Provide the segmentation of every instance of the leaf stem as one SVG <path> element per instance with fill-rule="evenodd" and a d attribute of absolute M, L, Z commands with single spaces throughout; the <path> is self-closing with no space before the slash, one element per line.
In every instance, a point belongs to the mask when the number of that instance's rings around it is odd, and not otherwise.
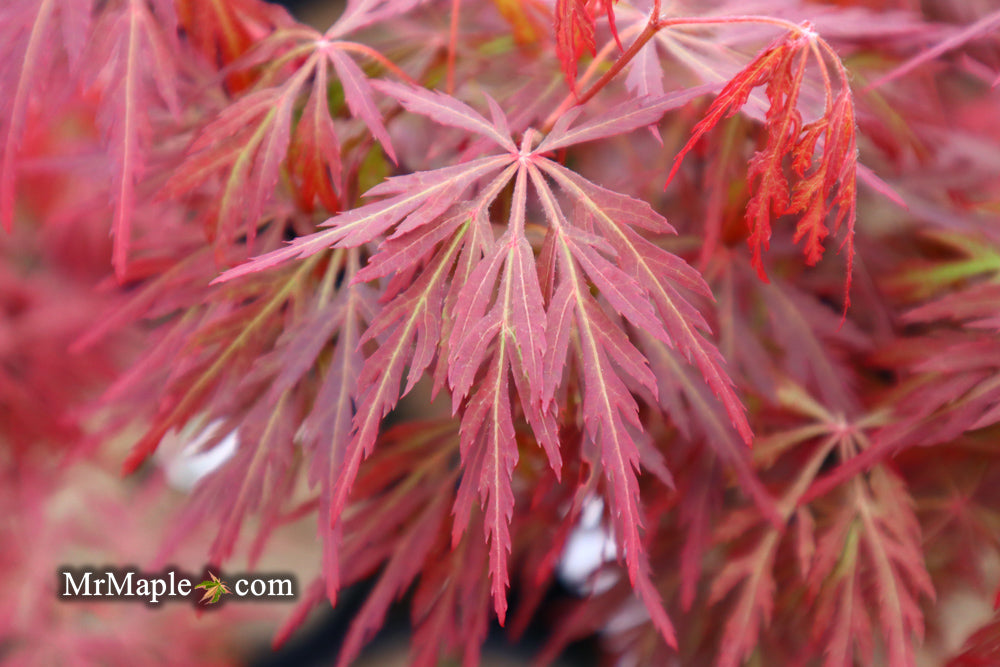
<path fill-rule="evenodd" d="M 638 53 L 642 48 L 658 31 L 655 21 L 651 19 L 625 52 L 614 62 L 609 70 L 585 92 L 577 98 L 572 92 L 564 99 L 556 109 L 546 120 L 542 128 L 542 132 L 547 134 L 561 115 L 572 106 L 583 105 L 591 99 L 613 79 Z"/>
<path fill-rule="evenodd" d="M 461 0 L 452 0 L 451 13 L 449 31 L 449 40 L 447 56 L 446 77 L 446 91 L 448 95 L 453 95 L 455 87 L 455 74 L 457 50 L 457 40 Z"/>

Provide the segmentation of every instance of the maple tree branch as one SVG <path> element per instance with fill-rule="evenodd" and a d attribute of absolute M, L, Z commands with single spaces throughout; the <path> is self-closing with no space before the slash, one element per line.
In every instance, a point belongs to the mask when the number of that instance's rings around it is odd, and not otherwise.
<path fill-rule="evenodd" d="M 594 76 L 600 66 L 617 47 L 616 41 L 612 39 L 607 42 L 591 61 L 587 67 L 577 80 L 577 84 L 585 84 Z M 640 32 L 639 30 L 630 28 L 623 33 L 624 36 L 629 37 L 634 33 Z M 638 26 L 633 27 L 638 29 Z"/>
<path fill-rule="evenodd" d="M 638 53 L 660 29 L 652 19 L 624 53 L 613 63 L 610 69 L 579 98 L 578 104 L 583 105 L 591 99 L 613 79 Z"/>

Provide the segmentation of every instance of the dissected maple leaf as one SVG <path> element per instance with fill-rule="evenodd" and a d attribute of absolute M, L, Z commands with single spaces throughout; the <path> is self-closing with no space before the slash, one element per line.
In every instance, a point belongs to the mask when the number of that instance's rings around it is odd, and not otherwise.
<path fill-rule="evenodd" d="M 851 502 L 845 503 L 817 544 L 817 557 L 809 578 L 812 594 L 819 596 L 817 606 L 820 617 L 828 620 L 815 626 L 816 643 L 825 647 L 826 665 L 854 665 L 854 645 L 864 660 L 871 660 L 873 609 L 879 609 L 876 617 L 882 631 L 890 665 L 903 667 L 914 663 L 914 642 L 923 639 L 923 615 L 917 603 L 919 595 L 934 599 L 934 589 L 923 563 L 919 529 L 910 500 L 900 479 L 884 468 L 878 467 L 864 480 L 856 477 L 846 489 Z M 877 597 L 871 600 L 873 588 Z"/>
<path fill-rule="evenodd" d="M 180 262 L 158 282 L 151 283 L 143 294 L 108 321 L 111 326 L 119 326 L 130 318 L 155 317 L 163 306 L 183 307 L 184 316 L 179 318 L 170 332 L 161 338 L 132 373 L 124 375 L 105 395 L 109 399 L 128 394 L 147 399 L 139 404 L 142 411 L 153 409 L 153 418 L 123 465 L 125 472 L 133 471 L 150 456 L 170 429 L 179 428 L 211 406 L 218 410 L 217 417 L 237 424 L 249 406 L 238 396 L 257 398 L 257 394 L 243 394 L 238 389 L 248 385 L 258 390 L 267 379 L 266 373 L 277 375 L 273 357 L 256 358 L 268 350 L 281 332 L 275 318 L 288 303 L 309 299 L 307 277 L 314 266 L 306 263 L 280 281 L 281 287 L 272 293 L 273 283 L 240 285 L 241 307 L 233 309 L 227 304 L 205 304 L 205 293 L 206 253 L 204 249 Z M 179 291 L 190 290 L 180 304 L 161 304 L 155 300 L 169 284 Z M 162 389 L 164 383 L 182 388 L 164 401 L 149 399 L 149 394 Z M 179 357 L 169 370 L 163 369 L 157 375 L 151 372 L 164 358 Z M 244 373 L 255 364 L 267 371 L 249 375 Z M 105 329 L 100 327 L 89 338 L 104 334 Z M 273 403 L 280 395 L 272 395 L 264 399 Z M 326 299 L 329 294 L 322 294 L 317 298 Z"/>
<path fill-rule="evenodd" d="M 219 531 L 208 552 L 212 562 L 221 563 L 230 558 L 249 516 L 259 516 L 260 531 L 250 557 L 254 558 L 267 534 L 283 521 L 294 498 L 295 483 L 305 462 L 309 484 L 319 488 L 323 562 L 331 601 L 336 596 L 341 545 L 328 510 L 350 434 L 363 355 L 358 343 L 364 324 L 372 320 L 377 296 L 369 285 L 350 281 L 359 268 L 359 249 L 337 250 L 328 262 L 318 266 L 318 256 L 285 277 L 282 288 L 271 294 L 275 282 L 254 280 L 222 288 L 244 303 L 239 309 L 191 307 L 176 329 L 196 345 L 171 351 L 178 339 L 167 340 L 166 353 L 176 355 L 176 374 L 165 379 L 139 376 L 117 388 L 142 397 L 148 383 L 179 387 L 177 399 L 161 402 L 144 437 L 137 444 L 125 465 L 136 466 L 148 457 L 169 429 L 177 429 L 189 420 L 214 421 L 201 451 L 213 450 L 227 436 L 234 441 L 233 455 L 198 483 L 184 514 L 180 516 L 167 543 L 168 549 L 210 514 L 219 516 Z M 192 261 L 204 266 L 204 253 Z M 160 350 L 149 353 L 155 360 Z"/>
<path fill-rule="evenodd" d="M 522 407 L 540 443 L 548 452 L 551 466 L 558 472 L 561 464 L 554 415 L 544 404 L 542 363 L 546 345 L 544 305 L 531 247 L 524 233 L 527 181 L 526 170 L 518 169 L 508 230 L 471 273 L 458 295 L 454 310 L 459 314 L 451 333 L 449 364 L 454 407 L 458 407 L 467 396 L 470 400 L 462 419 L 463 456 L 470 464 L 456 498 L 456 537 L 464 531 L 472 504 L 470 497 L 473 479 L 488 503 L 485 519 L 488 523 L 487 536 L 491 538 L 491 569 L 496 600 L 501 623 L 505 617 L 507 576 L 505 551 L 510 551 L 509 525 L 515 500 L 509 483 L 517 460 L 508 379 L 512 374 Z M 473 393 L 470 389 L 481 364 L 488 364 L 485 378 Z M 499 278 L 494 304 L 488 303 Z"/>
<path fill-rule="evenodd" d="M 330 69 L 335 73 L 351 115 L 361 120 L 394 162 L 395 154 L 374 100 L 372 87 L 363 71 L 348 54 L 358 52 L 385 60 L 366 46 L 340 39 L 356 25 L 371 19 L 372 8 L 347 13 L 324 34 L 299 24 L 279 28 L 257 44 L 244 58 L 230 65 L 233 71 L 244 71 L 265 62 L 255 85 L 201 129 L 188 150 L 188 155 L 161 191 L 163 198 L 178 198 L 204 187 L 221 173 L 223 191 L 205 217 L 209 235 L 221 250 L 231 246 L 242 222 L 250 244 L 256 235 L 266 205 L 273 199 L 283 167 L 288 164 L 289 150 L 294 160 L 290 163 L 304 204 L 311 207 L 315 196 L 332 211 L 340 209 L 342 159 L 337 130 L 328 107 Z"/>
<path fill-rule="evenodd" d="M 872 661 L 874 627 L 881 629 L 890 666 L 902 666 L 914 663 L 914 642 L 923 639 L 923 615 L 917 603 L 920 596 L 934 599 L 934 589 L 923 562 L 920 531 L 913 505 L 902 480 L 895 473 L 879 465 L 866 475 L 853 477 L 836 503 L 826 504 L 811 494 L 822 462 L 832 454 L 845 462 L 871 446 L 868 431 L 884 422 L 886 415 L 879 412 L 854 417 L 822 405 L 799 388 L 786 384 L 778 391 L 781 402 L 796 413 L 809 417 L 812 422 L 773 437 L 756 451 L 761 460 L 772 460 L 796 448 L 810 447 L 809 464 L 802 466 L 785 499 L 788 508 L 812 503 L 808 529 L 818 535 L 801 560 L 809 601 L 822 621 L 812 625 L 811 648 L 823 647 L 826 666 L 855 664 L 855 652 L 863 663 Z M 869 612 L 878 608 L 877 621 Z"/>
<path fill-rule="evenodd" d="M 900 420 L 887 428 L 879 445 L 880 454 L 884 456 L 890 451 L 897 452 L 905 447 L 934 445 L 950 441 L 969 431 L 988 428 L 1000 422 L 1000 377 L 996 374 L 1000 366 L 1000 349 L 996 336 L 976 330 L 974 321 L 967 332 L 948 331 L 912 339 L 899 346 L 909 356 L 910 368 L 918 380 L 906 389 L 905 410 L 900 410 Z M 986 308 L 991 313 L 996 313 L 996 303 L 992 302 Z"/>
<path fill-rule="evenodd" d="M 814 491 L 819 495 L 847 481 L 877 462 L 911 447 L 926 447 L 951 441 L 970 431 L 987 428 L 1000 422 L 1000 380 L 996 374 L 1000 364 L 1000 352 L 995 334 L 999 320 L 996 297 L 998 293 L 996 278 L 1000 273 L 1000 256 L 994 244 L 980 236 L 966 237 L 950 233 L 932 232 L 925 235 L 959 257 L 953 259 L 914 262 L 893 276 L 892 285 L 912 298 L 924 300 L 942 290 L 947 292 L 901 314 L 901 321 L 928 329 L 919 335 L 898 338 L 878 353 L 878 363 L 906 369 L 912 378 L 895 398 L 897 419 L 885 427 L 872 445 L 832 472 Z"/>
<path fill-rule="evenodd" d="M 493 612 L 516 635 L 553 596 L 572 557 L 584 507 L 596 507 L 603 557 L 588 578 L 543 660 L 571 638 L 593 635 L 613 661 L 635 664 L 777 662 L 918 662 L 926 601 L 964 575 L 991 596 L 996 588 L 983 570 L 997 550 L 995 438 L 1000 420 L 1000 270 L 996 226 L 995 40 L 982 39 L 1000 17 L 988 0 L 947 0 L 888 11 L 889 0 L 763 0 L 750 9 L 735 0 L 714 0 L 696 16 L 672 17 L 685 3 L 506 0 L 454 4 L 449 39 L 436 6 L 403 18 L 423 0 L 350 0 L 330 31 L 314 31 L 262 0 L 11 0 L 0 5 L 0 222 L 16 229 L 0 243 L 0 445 L 1 500 L 30 518 L 3 527 L 2 571 L 17 572 L 32 605 L 49 559 L 20 558 L 64 543 L 23 538 L 52 530 L 37 494 L 65 478 L 33 470 L 71 441 L 78 461 L 136 431 L 142 434 L 124 467 L 164 465 L 178 439 L 187 458 L 228 458 L 196 482 L 163 552 L 211 517 L 219 530 L 199 543 L 215 568 L 247 542 L 251 564 L 279 527 L 317 511 L 322 572 L 278 639 L 283 640 L 309 609 L 366 580 L 370 590 L 346 634 L 339 662 L 349 664 L 404 597 L 412 612 L 413 664 L 432 666 L 446 654 L 477 663 Z M 837 320 L 826 272 L 792 270 L 764 285 L 764 252 L 796 250 L 815 265 L 836 236 L 845 250 L 851 287 L 857 178 L 884 195 L 899 187 L 911 209 L 870 217 L 852 318 Z M 670 173 L 712 128 L 740 112 L 684 197 L 651 197 L 662 150 L 621 136 L 639 128 L 688 141 L 689 117 L 665 112 L 720 89 Z M 0 631 L 18 659 L 30 641 L 84 661 L 118 643 L 47 622 L 48 603 L 29 613 L 0 594 Z M 96 256 L 112 311 L 65 357 L 68 342 L 96 302 L 68 282 L 96 270 L 80 257 Z M 895 81 L 902 105 L 869 95 L 856 109 L 841 54 L 857 81 Z M 432 395 L 448 394 L 453 418 L 417 422 L 402 397 L 421 405 L 424 380 Z M 136 361 L 90 410 L 76 411 L 109 369 L 134 354 Z M 996 629 L 992 623 L 971 639 L 958 664 L 990 660 Z M 858 122 L 890 186 L 857 163 Z M 535 14 L 555 21 L 553 58 L 538 48 Z M 753 132 L 759 142 L 743 188 L 731 177 Z M 84 348 L 125 329 L 138 345 L 111 343 L 94 356 Z M 209 572 L 201 604 L 220 602 L 228 589 Z M 574 88 L 536 130 L 530 128 L 559 93 L 562 78 Z M 955 68 L 912 68 L 959 47 Z M 616 41 L 618 20 L 634 48 L 616 53 L 602 16 Z M 577 68 L 587 55 L 589 88 L 577 98 Z M 421 115 L 457 131 L 417 132 Z M 700 264 L 721 300 L 685 260 L 699 252 Z M 453 90 L 484 101 L 479 112 L 451 95 Z M 759 52 L 762 35 L 790 31 Z M 443 75 L 449 95 L 428 91 Z M 210 286 L 219 266 L 238 267 Z M 749 253 L 729 247 L 749 235 Z"/>
<path fill-rule="evenodd" d="M 102 131 L 111 165 L 109 187 L 112 205 L 113 265 L 119 281 L 126 277 L 138 200 L 155 134 L 163 109 L 176 118 L 181 110 L 178 88 L 181 78 L 178 69 L 180 47 L 178 18 L 172 0 L 119 0 L 94 4 L 92 0 L 48 1 L 38 3 L 17 2 L 3 10 L 2 21 L 13 26 L 10 43 L 16 51 L 3 59 L 10 63 L 1 75 L 15 92 L 8 105 L 4 105 L 0 126 L 5 133 L 2 170 L 0 174 L 0 219 L 9 228 L 13 215 L 16 162 L 31 98 L 43 92 L 51 104 L 57 100 L 38 84 L 61 68 L 69 86 L 81 83 L 96 97 L 98 125 Z M 63 44 L 64 62 L 61 52 L 42 46 L 46 43 Z"/>
<path fill-rule="evenodd" d="M 707 293 L 703 280 L 682 261 L 641 237 L 634 228 L 667 233 L 671 227 L 646 204 L 599 187 L 545 157 L 549 151 L 646 126 L 684 98 L 683 94 L 627 103 L 587 123 L 572 128 L 576 113 L 564 120 L 534 149 L 532 129 L 516 147 L 502 112 L 490 101 L 492 123 L 458 100 L 440 94 L 382 82 L 377 87 L 399 99 L 411 111 L 477 134 L 504 152 L 441 169 L 391 178 L 367 194 L 387 197 L 331 218 L 323 230 L 225 273 L 221 281 L 253 273 L 295 257 L 304 258 L 330 247 L 353 247 L 390 235 L 356 280 L 370 280 L 392 274 L 382 312 L 375 317 L 361 342 L 378 339 L 380 344 L 361 369 L 358 407 L 330 515 L 340 516 L 361 461 L 370 454 L 382 419 L 398 402 L 403 371 L 408 369 L 405 395 L 434 360 L 447 367 L 454 409 L 462 412 L 462 453 L 465 470 L 455 503 L 455 541 L 465 529 L 475 489 L 485 506 L 494 600 L 499 618 L 504 618 L 509 520 L 513 505 L 509 482 L 517 460 L 509 382 L 520 398 L 520 408 L 556 471 L 560 460 L 552 405 L 563 378 L 571 334 L 579 338 L 578 364 L 583 371 L 585 431 L 600 452 L 593 461 L 605 473 L 632 580 L 664 636 L 673 641 L 672 630 L 649 580 L 648 565 L 643 554 L 635 471 L 640 465 L 667 473 L 651 447 L 638 444 L 637 405 L 626 383 L 637 382 L 655 395 L 655 382 L 641 353 L 630 342 L 619 317 L 685 355 L 700 370 L 746 441 L 751 437 L 742 408 L 723 369 L 721 356 L 702 335 L 707 325 L 677 288 Z M 525 232 L 528 182 L 534 189 L 549 225 L 539 269 Z M 513 198 L 505 233 L 495 240 L 489 213 L 496 196 L 513 181 Z M 584 215 L 579 222 L 570 223 L 549 178 Z M 453 322 L 448 338 L 442 338 L 442 322 Z M 557 277 L 543 288 L 538 275 Z M 478 193 L 467 199 L 462 194 L 478 185 Z M 486 378 L 471 389 L 481 371 Z"/>
<path fill-rule="evenodd" d="M 761 253 L 769 248 L 772 219 L 788 214 L 799 214 L 794 241 L 805 240 L 804 251 L 807 264 L 813 265 L 822 257 L 824 238 L 845 228 L 843 244 L 847 260 L 845 287 L 845 312 L 848 305 L 854 254 L 853 242 L 856 207 L 857 148 L 853 101 L 846 72 L 831 48 L 807 27 L 779 38 L 759 54 L 723 88 L 676 157 L 667 178 L 667 186 L 672 181 L 686 155 L 703 135 L 725 118 L 735 115 L 747 102 L 752 90 L 763 85 L 770 104 L 765 118 L 766 144 L 750 159 L 748 182 L 752 195 L 747 204 L 746 217 L 750 231 L 748 242 L 752 252 L 753 265 L 762 280 L 767 281 Z M 821 69 L 826 88 L 823 115 L 806 124 L 799 108 L 799 94 L 811 54 Z M 840 89 L 835 96 L 832 91 L 827 56 L 834 61 Z M 796 177 L 794 184 L 790 183 L 786 173 L 785 158 L 791 159 L 791 170 Z M 826 221 L 832 211 L 837 211 L 831 225 Z M 814 164 L 817 151 L 821 154 L 818 164 Z"/>

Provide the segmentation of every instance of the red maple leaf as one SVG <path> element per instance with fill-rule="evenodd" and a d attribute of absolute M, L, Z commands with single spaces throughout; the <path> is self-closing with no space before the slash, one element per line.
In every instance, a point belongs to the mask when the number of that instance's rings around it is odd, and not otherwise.
<path fill-rule="evenodd" d="M 805 241 L 803 250 L 807 264 L 813 265 L 822 257 L 825 237 L 845 227 L 843 246 L 846 250 L 845 311 L 848 305 L 854 254 L 853 242 L 856 213 L 856 183 L 857 155 L 853 101 L 846 72 L 831 48 L 807 27 L 796 33 L 787 33 L 761 52 L 723 88 L 676 157 L 667 179 L 668 186 L 676 174 L 685 156 L 704 134 L 745 105 L 752 90 L 763 85 L 770 105 L 765 118 L 766 144 L 751 158 L 747 181 L 752 193 L 746 212 L 753 265 L 761 279 L 767 281 L 761 254 L 769 247 L 772 220 L 785 215 L 798 215 L 794 241 Z M 799 106 L 799 94 L 810 55 L 821 69 L 825 87 L 825 104 L 821 117 L 805 124 Z M 834 62 L 841 89 L 834 95 L 826 58 Z M 795 181 L 789 182 L 785 159 L 790 159 Z M 832 211 L 836 211 L 832 224 L 827 222 Z"/>

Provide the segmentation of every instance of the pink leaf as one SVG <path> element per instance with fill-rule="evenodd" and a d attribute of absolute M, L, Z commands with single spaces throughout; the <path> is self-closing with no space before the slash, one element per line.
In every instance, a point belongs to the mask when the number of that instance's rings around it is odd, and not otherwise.
<path fill-rule="evenodd" d="M 388 134 L 382 122 L 381 116 L 374 102 L 371 92 L 371 85 L 361 69 L 352 59 L 337 49 L 326 49 L 326 53 L 336 70 L 343 87 L 347 103 L 352 115 L 362 120 L 382 146 L 392 161 L 398 162 Z"/>

